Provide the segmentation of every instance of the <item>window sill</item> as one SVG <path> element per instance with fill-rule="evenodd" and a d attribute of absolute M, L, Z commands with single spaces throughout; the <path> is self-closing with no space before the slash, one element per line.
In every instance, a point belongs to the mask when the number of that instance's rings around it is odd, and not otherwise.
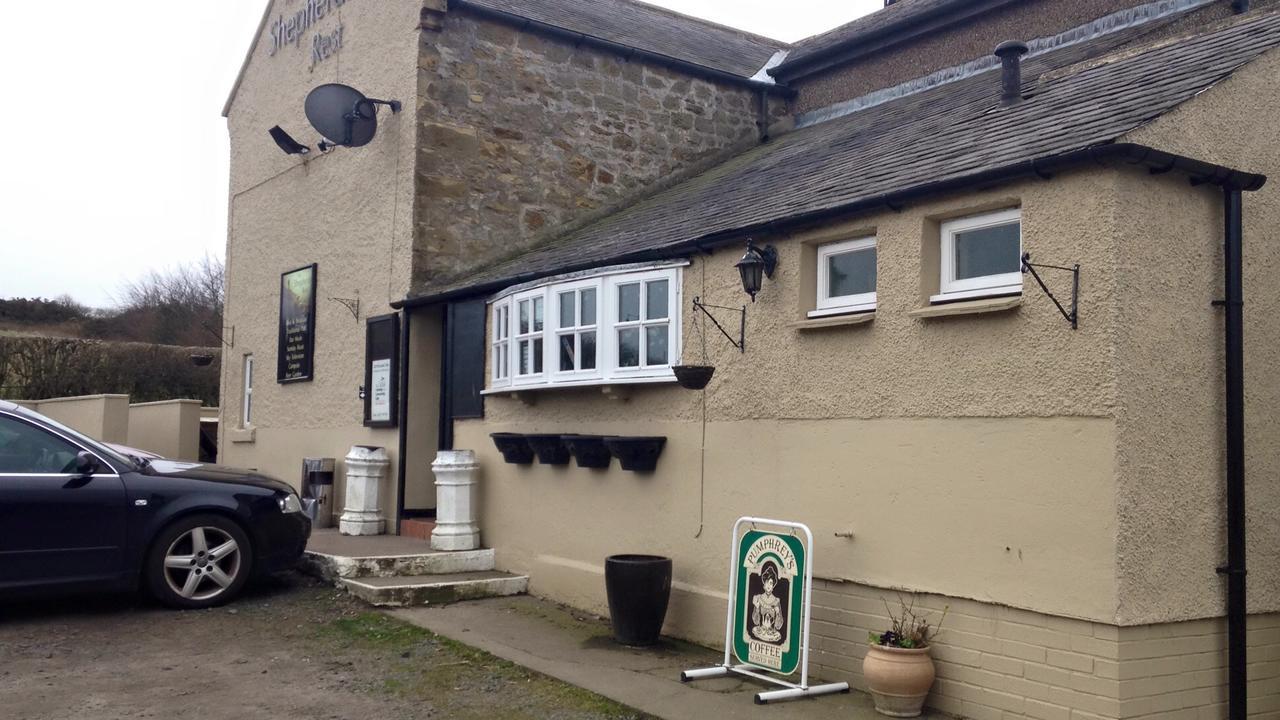
<path fill-rule="evenodd" d="M 788 327 L 797 330 L 803 331 L 836 327 L 863 325 L 869 323 L 875 319 L 875 311 L 854 314 L 811 318 L 805 320 L 789 323 Z"/>
<path fill-rule="evenodd" d="M 1022 304 L 1022 295 L 979 299 L 935 305 L 910 311 L 907 315 L 917 318 L 933 318 L 963 315 L 969 315 L 999 312 L 1015 309 Z"/>
<path fill-rule="evenodd" d="M 256 428 L 250 427 L 248 428 L 229 429 L 227 433 L 227 439 L 233 443 L 255 443 Z"/>
<path fill-rule="evenodd" d="M 656 384 L 674 384 L 676 380 L 673 374 L 669 373 L 661 376 L 647 377 L 600 379 L 526 385 L 510 385 L 482 390 L 481 394 L 486 396 L 495 395 L 515 395 L 567 389 L 586 388 L 600 388 L 608 395 L 611 387 Z"/>

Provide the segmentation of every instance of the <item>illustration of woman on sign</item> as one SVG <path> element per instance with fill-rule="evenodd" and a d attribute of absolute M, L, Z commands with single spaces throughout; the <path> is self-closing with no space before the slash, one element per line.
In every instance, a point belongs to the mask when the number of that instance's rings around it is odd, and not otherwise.
<path fill-rule="evenodd" d="M 763 590 L 751 598 L 752 609 L 750 633 L 759 640 L 776 644 L 782 640 L 782 630 L 785 623 L 782 610 L 781 599 L 773 592 L 778 583 L 779 572 L 776 563 L 767 560 L 763 566 L 759 576 L 763 586 Z"/>

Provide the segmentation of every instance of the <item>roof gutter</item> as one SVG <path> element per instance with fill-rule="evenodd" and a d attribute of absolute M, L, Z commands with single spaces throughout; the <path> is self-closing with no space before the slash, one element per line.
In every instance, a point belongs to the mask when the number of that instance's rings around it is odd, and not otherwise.
<path fill-rule="evenodd" d="M 823 72 L 865 56 L 881 52 L 891 46 L 917 36 L 938 32 L 948 26 L 968 20 L 1018 0 L 953 0 L 925 13 L 893 23 L 874 31 L 854 34 L 828 47 L 809 54 L 801 54 L 767 71 L 780 82 L 790 82 Z"/>
<path fill-rule="evenodd" d="M 1257 191 L 1267 182 L 1266 176 L 1237 170 L 1131 143 L 1112 143 L 1061 154 L 1047 156 L 981 172 L 917 186 L 832 207 L 754 224 L 634 253 L 558 267 L 553 270 L 526 273 L 437 293 L 407 298 L 390 304 L 394 308 L 414 307 L 492 293 L 513 285 L 562 274 L 587 270 L 607 265 L 668 259 L 739 243 L 754 235 L 770 234 L 823 222 L 830 219 L 883 208 L 899 210 L 907 203 L 922 198 L 1025 177 L 1049 179 L 1057 172 L 1082 165 L 1116 162 L 1147 167 L 1152 175 L 1177 171 L 1189 176 L 1193 185 L 1211 184 L 1228 190 Z"/>
<path fill-rule="evenodd" d="M 568 30 L 558 26 L 476 4 L 465 0 L 448 0 L 449 9 L 461 8 L 478 16 L 513 26 L 519 31 L 530 30 L 575 45 L 585 45 L 617 54 L 628 60 L 638 59 L 702 78 L 748 88 L 788 99 L 794 97 L 795 91 L 780 84 L 757 81 L 746 77 L 602 38 Z"/>

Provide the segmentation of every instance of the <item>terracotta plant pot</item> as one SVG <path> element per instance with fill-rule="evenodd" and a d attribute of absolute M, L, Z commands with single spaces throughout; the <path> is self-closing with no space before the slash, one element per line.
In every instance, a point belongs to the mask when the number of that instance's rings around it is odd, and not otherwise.
<path fill-rule="evenodd" d="M 925 699 L 935 679 L 935 670 L 929 647 L 909 649 L 871 644 L 863 661 L 863 673 L 878 712 L 893 717 L 917 717 L 921 714 Z"/>

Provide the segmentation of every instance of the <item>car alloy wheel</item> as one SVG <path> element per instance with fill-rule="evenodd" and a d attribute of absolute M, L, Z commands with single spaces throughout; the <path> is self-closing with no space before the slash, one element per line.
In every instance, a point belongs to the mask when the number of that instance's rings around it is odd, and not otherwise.
<path fill-rule="evenodd" d="M 223 529 L 210 526 L 197 526 L 181 534 L 169 545 L 164 558 L 164 578 L 170 589 L 181 598 L 199 602 L 215 600 L 235 584 L 242 571 L 242 553 L 238 541 Z"/>

